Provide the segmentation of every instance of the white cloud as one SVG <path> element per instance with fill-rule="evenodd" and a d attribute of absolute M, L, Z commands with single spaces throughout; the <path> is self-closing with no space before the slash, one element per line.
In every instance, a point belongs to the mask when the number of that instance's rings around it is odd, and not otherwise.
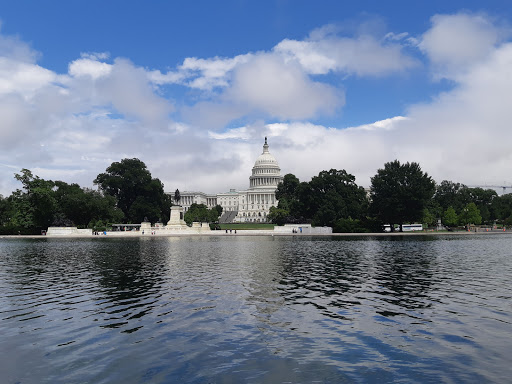
<path fill-rule="evenodd" d="M 398 33 L 398 34 L 393 32 L 389 32 L 384 36 L 384 40 L 400 41 L 405 39 L 409 37 L 409 34 L 406 32 Z"/>
<path fill-rule="evenodd" d="M 180 68 L 181 71 L 193 74 L 198 74 L 200 75 L 187 84 L 192 88 L 196 88 L 204 90 L 210 90 L 215 87 L 224 87 L 228 85 L 227 74 L 240 64 L 243 64 L 250 60 L 252 54 L 247 54 L 245 55 L 239 55 L 232 58 L 221 58 L 217 57 L 210 59 L 186 58 Z"/>
<path fill-rule="evenodd" d="M 95 80 L 101 77 L 107 76 L 111 73 L 112 69 L 112 65 L 99 61 L 95 59 L 87 58 L 82 58 L 74 61 L 70 63 L 69 68 L 69 74 L 76 77 L 85 76 L 89 76 Z"/>
<path fill-rule="evenodd" d="M 313 31 L 306 40 L 296 40 L 284 39 L 269 51 L 265 52 L 248 53 L 235 56 L 231 58 L 225 57 L 202 58 L 192 57 L 187 58 L 175 70 L 164 73 L 158 70 L 150 71 L 148 77 L 156 84 L 180 84 L 191 88 L 209 92 L 217 88 L 230 88 L 233 75 L 240 67 L 255 61 L 261 61 L 262 57 L 280 57 L 289 64 L 293 61 L 299 64 L 303 73 L 311 75 L 326 74 L 330 72 L 337 72 L 345 74 L 363 76 L 380 76 L 396 72 L 401 72 L 418 65 L 417 61 L 402 51 L 402 46 L 397 42 L 407 36 L 407 33 L 397 34 L 389 33 L 380 40 L 368 34 L 363 34 L 356 37 L 341 37 L 337 35 L 337 30 L 333 25 L 328 25 Z"/>
<path fill-rule="evenodd" d="M 106 161 L 117 161 L 122 158 L 137 155 L 151 154 L 152 139 L 148 134 L 158 129 L 174 134 L 185 131 L 185 125 L 174 125 L 169 116 L 173 106 L 154 91 L 154 86 L 148 79 L 147 72 L 126 60 L 118 59 L 111 64 L 101 62 L 109 56 L 102 54 L 89 54 L 69 64 L 69 73 L 60 75 L 38 65 L 34 61 L 39 55 L 21 41 L 0 35 L 0 136 L 0 164 L 0 179 L 12 181 L 3 181 L 0 186 L 0 193 L 7 194 L 14 188 L 19 187 L 13 180 L 13 169 L 19 172 L 21 168 L 36 169 L 54 179 L 77 177 L 78 179 L 67 181 L 78 182 L 85 186 L 90 186 L 95 176 L 107 166 Z M 94 161 L 89 159 L 104 159 Z"/>
<path fill-rule="evenodd" d="M 450 54 L 433 35 L 451 19 L 436 18 L 430 31 L 423 35 L 422 47 L 434 64 L 448 70 L 463 57 L 468 58 L 454 80 L 454 88 L 425 103 L 411 106 L 405 114 L 356 127 L 327 127 L 307 120 L 328 113 L 343 105 L 343 92 L 323 82 L 322 73 L 373 75 L 404 71 L 414 64 L 398 44 L 411 38 L 407 35 L 390 35 L 382 41 L 367 37 L 343 38 L 329 33 L 315 33 L 304 41 L 284 40 L 273 50 L 236 56 L 232 58 L 186 59 L 176 70 L 165 73 L 142 68 L 125 59 L 115 59 L 107 63 L 108 55 L 87 54 L 70 63 L 68 74 L 58 74 L 36 64 L 37 53 L 18 40 L 0 37 L 0 193 L 7 194 L 17 186 L 11 175 L 23 168 L 35 169 L 40 176 L 91 186 L 92 180 L 112 162 L 127 157 L 139 157 L 165 184 L 166 190 L 183 189 L 217 192 L 235 188 L 247 188 L 251 168 L 260 152 L 264 134 L 269 137 L 270 150 L 276 156 L 284 173 L 294 173 L 302 180 L 308 180 L 322 170 L 332 168 L 345 169 L 356 176 L 358 183 L 367 186 L 378 168 L 390 160 L 416 161 L 437 180 L 448 179 L 471 184 L 511 182 L 510 173 L 512 132 L 509 128 L 512 114 L 508 100 L 512 89 L 512 45 L 492 37 L 492 27 L 468 15 L 468 32 L 483 31 L 478 47 Z M 169 117 L 174 107 L 158 90 L 158 84 L 184 84 L 206 92 L 186 109 L 181 106 L 177 113 L 186 120 L 176 123 Z"/>
<path fill-rule="evenodd" d="M 351 130 L 362 131 L 378 131 L 387 130 L 387 131 L 395 129 L 396 123 L 401 121 L 408 120 L 408 118 L 403 116 L 396 116 L 391 118 L 390 118 L 379 121 L 369 124 L 367 124 L 355 127 L 347 128 L 347 131 Z"/>
<path fill-rule="evenodd" d="M 147 73 L 141 68 L 137 68 L 129 61 L 125 59 L 115 59 L 111 72 L 109 76 L 102 78 L 96 82 L 96 88 L 98 92 L 98 98 L 104 103 L 112 103 L 113 107 L 120 113 L 128 117 L 140 119 L 144 122 L 152 125 L 156 128 L 160 126 L 167 126 L 167 122 L 170 114 L 173 108 L 169 102 L 155 94 L 147 77 Z"/>
<path fill-rule="evenodd" d="M 35 113 L 25 106 L 23 99 L 19 97 L 4 97 L 0 98 L 0 118 L 2 122 L 0 125 L 0 147 L 5 154 L 10 148 L 18 148 L 23 141 L 29 141 L 33 134 L 37 135 L 40 129 L 44 128 L 44 123 L 38 119 L 37 113 Z"/>
<path fill-rule="evenodd" d="M 210 91 L 215 88 L 219 87 L 223 88 L 228 86 L 230 73 L 239 65 L 245 63 L 250 60 L 253 54 L 245 54 L 236 56 L 232 58 L 225 58 L 217 57 L 205 59 L 192 57 L 186 58 L 176 71 L 170 71 L 164 74 L 157 70 L 149 72 L 149 76 L 152 81 L 159 85 L 168 84 L 182 84 L 195 89 L 206 91 Z"/>
<path fill-rule="evenodd" d="M 408 115 L 419 133 L 419 138 L 426 148 L 417 148 L 418 153 L 434 166 L 432 173 L 444 178 L 458 179 L 471 184 L 482 183 L 483 179 L 490 182 L 512 181 L 505 167 L 512 159 L 512 153 L 509 148 L 512 137 L 512 132 L 509 127 L 509 123 L 512 119 L 512 110 L 510 109 L 509 96 L 512 89 L 512 77 L 509 72 L 512 65 L 512 44 L 508 43 L 499 47 L 485 59 L 467 69 L 466 73 L 459 77 L 459 83 L 453 91 L 443 94 L 432 103 L 413 107 Z M 403 140 L 414 142 L 415 136 L 411 134 L 404 136 Z M 430 154 L 427 148 L 431 148 Z"/>
<path fill-rule="evenodd" d="M 210 131 L 208 132 L 208 136 L 213 139 L 235 139 L 246 140 L 250 139 L 251 136 L 249 130 L 245 127 L 240 127 L 238 128 L 234 128 L 227 131 L 223 133 L 218 133 Z"/>
<path fill-rule="evenodd" d="M 155 84 L 159 85 L 170 84 L 181 84 L 186 76 L 184 73 L 176 72 L 169 72 L 162 74 L 160 70 L 152 70 L 147 73 L 148 79 Z"/>
<path fill-rule="evenodd" d="M 402 53 L 402 46 L 396 43 L 384 43 L 369 35 L 363 35 L 355 38 L 332 36 L 322 37 L 322 39 L 300 41 L 284 39 L 273 50 L 282 55 L 288 60 L 297 60 L 307 73 L 314 74 L 326 74 L 330 72 L 339 72 L 361 76 L 379 76 L 395 72 L 400 72 L 412 68 L 418 64 L 416 60 Z"/>
<path fill-rule="evenodd" d="M 33 96 L 35 92 L 43 87 L 52 83 L 57 77 L 53 72 L 34 64 L 17 61 L 6 57 L 0 57 L 0 94 L 17 94 L 25 98 L 29 98 Z"/>
<path fill-rule="evenodd" d="M 232 102 L 246 106 L 252 110 L 259 110 L 273 118 L 284 119 L 301 119 L 314 117 L 320 113 L 332 113 L 334 109 L 342 104 L 342 100 L 336 92 L 334 88 L 326 84 L 312 81 L 295 65 L 286 63 L 274 55 L 259 55 L 249 62 L 239 67 L 235 73 L 232 87 L 226 92 L 225 97 Z"/>
<path fill-rule="evenodd" d="M 309 181 L 312 176 L 316 175 L 321 171 L 333 168 L 346 170 L 358 177 L 357 181 L 363 185 L 369 185 L 369 179 L 384 162 L 389 160 L 391 148 L 383 130 L 376 129 L 372 130 L 355 128 L 349 129 L 339 129 L 301 122 L 279 124 L 277 131 L 274 125 L 267 127 L 272 135 L 270 142 L 272 152 L 277 158 L 284 173 L 293 173 L 303 181 Z M 376 122 L 374 126 L 379 126 L 382 122 Z"/>
<path fill-rule="evenodd" d="M 83 52 L 79 55 L 83 58 L 99 61 L 102 60 L 106 60 L 110 58 L 110 53 L 106 52 Z"/>
<path fill-rule="evenodd" d="M 488 56 L 467 67 L 465 73 L 459 76 L 455 88 L 442 94 L 430 102 L 411 106 L 407 114 L 355 127 L 340 129 L 304 122 L 279 123 L 267 124 L 262 131 L 245 131 L 240 128 L 227 132 L 222 138 L 229 138 L 221 148 L 242 157 L 248 151 L 253 155 L 249 158 L 255 160 L 259 147 L 258 142 L 265 133 L 269 136 L 270 151 L 276 156 L 284 173 L 293 173 L 303 180 L 308 180 L 322 170 L 333 168 L 344 169 L 357 176 L 357 183 L 369 187 L 371 177 L 387 162 L 396 159 L 403 161 L 415 161 L 439 182 L 446 179 L 473 185 L 511 184 L 510 166 L 512 162 L 510 122 L 512 118 L 509 96 L 512 91 L 512 42 L 498 45 Z M 233 140 L 241 132 L 252 133 L 250 137 L 244 136 L 244 144 Z M 249 160 L 245 173 L 249 174 L 251 165 Z"/>
<path fill-rule="evenodd" d="M 350 173 L 355 174 L 359 183 L 368 186 L 371 178 L 384 163 L 395 159 L 420 162 L 421 167 L 438 181 L 447 179 L 473 185 L 511 183 L 510 166 L 512 162 L 510 122 L 512 118 L 509 97 L 512 87 L 512 43 L 507 43 L 500 46 L 486 58 L 469 68 L 464 76 L 460 76 L 454 89 L 444 93 L 431 102 L 412 106 L 406 116 L 399 116 L 370 124 L 341 130 L 308 123 L 280 123 L 276 131 L 273 124 L 268 127 L 275 133 L 271 146 L 285 172 L 291 172 L 307 180 L 321 170 L 333 167 L 346 169 Z"/>
<path fill-rule="evenodd" d="M 37 59 L 40 55 L 37 51 L 33 50 L 28 44 L 22 41 L 18 37 L 12 36 L 8 36 L 0 33 L 0 57 L 4 57 L 8 58 L 13 61 L 29 63 L 35 63 Z"/>
<path fill-rule="evenodd" d="M 337 63 L 334 57 L 325 54 L 318 48 L 316 43 L 312 42 L 291 40 L 285 39 L 274 48 L 274 51 L 282 55 L 289 60 L 297 60 L 306 71 L 311 74 L 325 74 L 337 67 Z"/>
<path fill-rule="evenodd" d="M 479 60 L 483 60 L 492 52 L 499 40 L 502 32 L 483 15 L 475 15 L 464 13 L 449 15 L 436 15 L 431 18 L 432 27 L 424 33 L 419 44 L 420 49 L 425 53 L 433 64 L 436 75 L 442 77 L 452 77 L 456 76 Z"/>
<path fill-rule="evenodd" d="M 182 134 L 191 129 L 188 125 L 181 122 L 171 122 L 169 125 L 169 131 L 174 132 L 178 134 Z"/>
<path fill-rule="evenodd" d="M 268 118 L 283 121 L 309 119 L 332 113 L 340 109 L 345 104 L 345 96 L 343 90 L 330 85 L 320 76 L 313 78 L 312 75 L 325 75 L 332 72 L 339 75 L 378 76 L 404 71 L 418 65 L 417 61 L 403 52 L 402 47 L 397 41 L 406 37 L 406 32 L 395 39 L 390 35 L 379 40 L 369 34 L 362 34 L 356 37 L 340 37 L 335 27 L 329 25 L 312 32 L 308 38 L 302 41 L 285 39 L 269 51 L 239 55 L 232 58 L 215 57 L 206 59 L 194 58 L 186 58 L 176 71 L 170 71 L 163 75 L 160 71 L 149 72 L 150 79 L 157 84 L 176 83 L 195 89 L 206 91 L 195 105 L 185 107 L 181 114 L 192 126 L 207 127 L 211 130 L 221 130 L 230 123 L 239 119 L 249 119 Z"/>
<path fill-rule="evenodd" d="M 232 76 L 232 82 L 228 87 L 211 101 L 200 102 L 185 110 L 183 116 L 196 126 L 205 126 L 213 130 L 220 129 L 232 121 L 247 116 L 258 119 L 262 117 L 281 120 L 312 118 L 321 114 L 330 114 L 345 103 L 343 92 L 329 85 L 311 80 L 295 62 L 286 63 L 280 56 L 272 54 L 260 54 L 252 56 L 250 60 L 244 64 L 237 66 Z"/>

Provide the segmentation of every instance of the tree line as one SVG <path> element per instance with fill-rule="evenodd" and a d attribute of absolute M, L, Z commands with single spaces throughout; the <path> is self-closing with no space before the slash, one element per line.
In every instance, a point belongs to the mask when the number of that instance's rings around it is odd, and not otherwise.
<path fill-rule="evenodd" d="M 5 198 L 0 195 L 0 234 L 37 234 L 51 226 L 76 226 L 80 228 L 91 228 L 95 230 L 104 230 L 110 223 L 140 223 L 145 220 L 167 223 L 170 213 L 171 199 L 164 191 L 162 182 L 157 178 L 153 178 L 146 166 L 141 160 L 134 158 L 114 162 L 94 179 L 94 184 L 98 186 L 98 190 L 82 188 L 77 184 L 69 184 L 62 181 L 44 180 L 25 168 L 15 175 L 16 180 L 21 182 L 22 187 Z"/>
<path fill-rule="evenodd" d="M 389 224 L 392 230 L 406 223 L 421 223 L 427 226 L 435 226 L 439 218 L 448 227 L 498 223 L 507 226 L 512 226 L 512 194 L 498 195 L 494 190 L 468 187 L 462 184 L 446 180 L 438 184 L 416 163 L 401 163 L 397 160 L 385 164 L 372 178 L 369 193 L 355 183 L 355 177 L 343 170 L 322 171 L 308 182 L 302 182 L 292 174 L 286 174 L 276 190 L 277 206 L 270 209 L 269 217 L 275 224 L 294 223 L 310 223 L 316 226 L 332 226 L 335 232 L 381 232 L 383 224 Z M 73 226 L 103 230 L 110 223 L 140 223 L 145 220 L 166 223 L 169 219 L 171 197 L 165 194 L 162 182 L 153 176 L 141 160 L 134 158 L 114 162 L 93 180 L 98 190 L 82 188 L 77 184 L 42 179 L 26 168 L 14 175 L 22 186 L 6 198 L 0 196 L 0 234 L 37 234 L 51 226 Z M 193 204 L 183 218 L 189 225 L 192 221 L 215 222 L 222 213 L 222 207 L 218 206 L 211 209 L 202 204 Z"/>
<path fill-rule="evenodd" d="M 508 226 L 512 226 L 512 194 L 498 195 L 493 189 L 471 188 L 459 183 L 445 180 L 438 184 L 426 173 L 422 171 L 418 163 L 401 163 L 396 160 L 387 163 L 372 177 L 369 193 L 355 183 L 355 177 L 344 170 L 333 169 L 321 172 L 308 182 L 302 182 L 292 174 L 286 174 L 276 191 L 279 206 L 270 208 L 269 218 L 276 224 L 293 223 L 310 223 L 316 226 L 328 226 L 333 227 L 334 232 L 381 232 L 383 224 L 389 224 L 392 231 L 407 223 L 420 223 L 426 226 L 436 226 L 439 218 L 446 227 L 464 226 L 496 223 Z"/>

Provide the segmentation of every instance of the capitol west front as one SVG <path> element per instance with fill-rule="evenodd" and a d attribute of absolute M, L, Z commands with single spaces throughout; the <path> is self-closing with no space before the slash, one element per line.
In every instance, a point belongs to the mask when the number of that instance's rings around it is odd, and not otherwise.
<path fill-rule="evenodd" d="M 252 173 L 249 179 L 249 189 L 242 191 L 237 191 L 232 188 L 229 192 L 210 195 L 202 192 L 194 192 L 188 191 L 180 192 L 181 196 L 180 204 L 186 212 L 193 203 L 206 205 L 210 209 L 217 205 L 222 206 L 223 210 L 222 221 L 227 222 L 269 222 L 268 217 L 269 210 L 272 206 L 277 207 L 277 201 L 275 195 L 276 187 L 284 178 L 281 176 L 279 164 L 270 152 L 266 136 L 263 147 L 263 151 L 257 159 L 252 169 Z M 173 200 L 174 205 L 178 203 Z"/>

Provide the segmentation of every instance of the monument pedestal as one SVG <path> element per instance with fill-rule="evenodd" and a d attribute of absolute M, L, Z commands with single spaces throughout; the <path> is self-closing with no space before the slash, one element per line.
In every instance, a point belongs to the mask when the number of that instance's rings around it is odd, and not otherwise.
<path fill-rule="evenodd" d="M 165 228 L 165 229 L 170 230 L 184 230 L 188 229 L 188 227 L 183 219 L 184 213 L 183 207 L 179 206 L 172 206 L 171 209 L 170 215 L 170 219 L 167 224 Z"/>
<path fill-rule="evenodd" d="M 151 222 L 147 222 L 145 221 L 141 223 L 140 232 L 144 231 L 144 232 L 149 234 L 151 231 Z"/>
<path fill-rule="evenodd" d="M 210 230 L 209 224 L 205 222 L 193 222 L 192 225 L 192 230 L 193 230 L 197 232 L 209 232 Z"/>

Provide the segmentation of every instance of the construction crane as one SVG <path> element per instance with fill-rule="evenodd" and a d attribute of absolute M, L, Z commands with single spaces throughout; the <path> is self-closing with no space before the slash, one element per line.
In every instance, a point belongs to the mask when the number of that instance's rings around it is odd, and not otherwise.
<path fill-rule="evenodd" d="M 503 194 L 506 194 L 506 190 L 508 189 L 512 189 L 512 185 L 509 186 L 505 185 L 478 185 L 476 186 L 471 186 L 469 187 L 476 188 L 502 188 Z"/>
<path fill-rule="evenodd" d="M 491 186 L 489 187 L 498 188 L 502 188 L 503 192 L 503 194 L 506 194 L 506 190 L 507 188 L 511 188 L 512 190 L 512 186 L 507 186 L 501 185 L 503 186 Z"/>

